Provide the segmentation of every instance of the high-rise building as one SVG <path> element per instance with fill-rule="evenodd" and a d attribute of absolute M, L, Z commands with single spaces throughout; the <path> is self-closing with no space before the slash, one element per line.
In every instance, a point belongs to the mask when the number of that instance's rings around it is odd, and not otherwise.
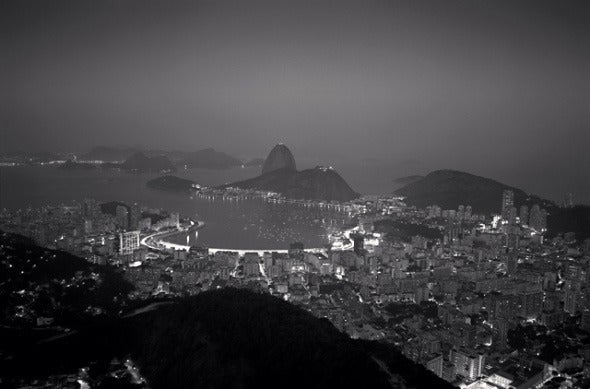
<path fill-rule="evenodd" d="M 508 220 L 510 215 L 511 209 L 514 205 L 514 192 L 511 190 L 504 190 L 502 196 L 502 217 L 504 220 Z"/>
<path fill-rule="evenodd" d="M 118 205 L 116 208 L 115 217 L 116 223 L 118 227 L 124 230 L 127 230 L 129 226 L 129 213 L 127 207 L 122 205 Z"/>
<path fill-rule="evenodd" d="M 119 233 L 119 254 L 123 255 L 127 255 L 132 254 L 135 250 L 139 248 L 140 242 L 140 231 L 128 231 L 130 232 Z"/>
<path fill-rule="evenodd" d="M 134 204 L 130 206 L 129 217 L 129 228 L 133 230 L 134 230 L 138 229 L 140 218 L 141 220 L 141 209 L 139 205 L 138 204 Z"/>
<path fill-rule="evenodd" d="M 295 242 L 290 244 L 288 252 L 290 258 L 299 260 L 303 260 L 304 254 L 304 244 L 300 242 Z"/>
<path fill-rule="evenodd" d="M 354 246 L 354 252 L 358 255 L 362 255 L 364 251 L 364 236 L 360 234 L 356 234 L 351 236 L 353 240 Z"/>
<path fill-rule="evenodd" d="M 529 220 L 529 226 L 538 231 L 542 231 L 546 229 L 547 217 L 547 212 L 543 209 L 541 209 L 539 205 L 534 204 L 530 211 Z"/>
<path fill-rule="evenodd" d="M 472 216 L 472 207 L 469 205 L 468 204 L 465 208 L 464 219 L 467 220 L 471 220 Z"/>
<path fill-rule="evenodd" d="M 453 349 L 451 352 L 451 360 L 455 367 L 455 373 L 472 380 L 481 375 L 485 360 L 485 354 L 472 352 L 462 349 Z"/>
<path fill-rule="evenodd" d="M 436 353 L 428 357 L 425 365 L 427 369 L 431 371 L 438 376 L 442 378 L 443 374 L 443 358 L 441 354 L 437 353 Z"/>
<path fill-rule="evenodd" d="M 520 207 L 519 214 L 519 218 L 520 224 L 522 224 L 527 225 L 529 221 L 529 212 L 528 207 L 527 205 L 523 205 Z"/>

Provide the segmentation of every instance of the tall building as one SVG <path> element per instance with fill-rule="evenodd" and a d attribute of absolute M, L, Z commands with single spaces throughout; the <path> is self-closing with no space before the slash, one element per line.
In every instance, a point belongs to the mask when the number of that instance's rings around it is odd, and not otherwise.
<path fill-rule="evenodd" d="M 527 205 L 523 205 L 520 207 L 519 214 L 519 218 L 520 224 L 522 224 L 527 225 L 529 221 L 529 212 L 528 207 Z"/>
<path fill-rule="evenodd" d="M 139 205 L 138 204 L 134 204 L 130 206 L 129 217 L 129 228 L 133 230 L 134 230 L 138 229 L 140 218 L 141 220 L 141 209 Z"/>
<path fill-rule="evenodd" d="M 472 207 L 469 205 L 468 204 L 465 208 L 464 219 L 467 220 L 471 220 L 472 216 Z"/>
<path fill-rule="evenodd" d="M 353 240 L 354 246 L 354 252 L 358 255 L 362 255 L 364 252 L 364 236 L 360 234 L 355 234 L 351 236 Z"/>
<path fill-rule="evenodd" d="M 504 190 L 502 196 L 502 218 L 505 220 L 509 220 L 511 209 L 514 205 L 514 192 L 511 190 Z"/>
<path fill-rule="evenodd" d="M 451 352 L 451 360 L 455 367 L 455 373 L 472 380 L 477 377 L 481 376 L 483 367 L 485 362 L 485 355 L 481 353 L 470 352 L 463 349 L 453 349 Z"/>
<path fill-rule="evenodd" d="M 288 252 L 290 258 L 299 260 L 303 260 L 304 254 L 304 244 L 300 242 L 295 242 L 290 244 Z"/>
<path fill-rule="evenodd" d="M 442 378 L 443 374 L 443 358 L 441 354 L 437 353 L 436 353 L 428 357 L 425 365 L 427 369 L 431 371 L 438 376 Z"/>
<path fill-rule="evenodd" d="M 118 205 L 116 208 L 115 220 L 118 227 L 124 230 L 127 230 L 129 226 L 129 213 L 127 207 L 122 205 Z"/>
<path fill-rule="evenodd" d="M 130 232 L 119 233 L 119 255 L 127 255 L 132 254 L 135 250 L 139 248 L 140 242 L 140 231 L 128 231 Z"/>
<path fill-rule="evenodd" d="M 542 231 L 542 230 L 546 229 L 547 217 L 547 212 L 543 209 L 541 209 L 539 205 L 535 204 L 530 210 L 529 219 L 529 226 L 533 228 L 538 231 Z"/>

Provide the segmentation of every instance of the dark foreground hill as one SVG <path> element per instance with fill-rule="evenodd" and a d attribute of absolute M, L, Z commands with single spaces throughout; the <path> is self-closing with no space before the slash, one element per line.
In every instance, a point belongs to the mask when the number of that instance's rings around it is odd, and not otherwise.
<path fill-rule="evenodd" d="M 502 192 L 507 189 L 514 191 L 514 201 L 516 206 L 538 204 L 544 207 L 550 207 L 555 205 L 536 196 L 529 195 L 522 190 L 491 179 L 478 176 L 463 172 L 451 170 L 438 170 L 430 173 L 423 178 L 413 182 L 395 191 L 395 194 L 405 196 L 407 204 L 422 207 L 437 205 L 445 209 L 455 209 L 460 205 L 471 205 L 475 213 L 498 213 L 501 209 Z"/>
<path fill-rule="evenodd" d="M 316 167 L 317 168 L 298 171 L 289 168 L 274 170 L 254 178 L 230 184 L 227 186 L 249 189 L 265 190 L 280 193 L 289 198 L 334 201 L 349 201 L 360 196 L 346 182 L 337 172 L 330 168 Z"/>
<path fill-rule="evenodd" d="M 344 387 L 367 388 L 449 388 L 453 387 L 429 371 L 405 358 L 398 350 L 388 344 L 351 339 L 339 331 L 327 320 L 316 318 L 306 311 L 274 297 L 236 289 L 223 289 L 207 292 L 125 319 L 117 323 L 102 322 L 100 326 L 89 327 L 88 332 L 43 344 L 37 350 L 28 350 L 25 371 L 29 373 L 38 366 L 43 369 L 83 366 L 87 361 L 128 355 L 136 362 L 153 389 L 196 388 L 331 388 Z M 57 355 L 62 356 L 68 363 L 58 361 Z M 19 371 L 18 366 L 13 366 L 12 372 Z"/>

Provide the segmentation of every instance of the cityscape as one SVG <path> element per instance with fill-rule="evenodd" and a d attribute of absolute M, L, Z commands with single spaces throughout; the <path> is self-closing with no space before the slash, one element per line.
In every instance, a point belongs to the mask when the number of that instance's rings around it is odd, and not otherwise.
<path fill-rule="evenodd" d="M 10 93 L 0 92 L 0 192 L 0 388 L 368 388 L 555 389 L 590 388 L 590 208 L 587 103 L 580 68 L 588 26 L 582 2 L 432 2 L 276 2 L 138 1 L 10 3 L 1 17 L 10 32 L 0 42 L 17 50 L 1 73 Z"/>

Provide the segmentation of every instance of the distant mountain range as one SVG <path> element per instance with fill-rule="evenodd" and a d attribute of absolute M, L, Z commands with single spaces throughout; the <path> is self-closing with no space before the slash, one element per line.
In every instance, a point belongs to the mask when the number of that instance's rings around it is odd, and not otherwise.
<path fill-rule="evenodd" d="M 217 151 L 212 148 L 207 148 L 193 152 L 177 151 L 155 150 L 143 150 L 132 148 L 116 148 L 101 146 L 94 148 L 89 152 L 78 157 L 78 161 L 91 161 L 120 162 L 128 159 L 139 153 L 149 158 L 160 157 L 165 156 L 173 165 L 191 168 L 224 169 L 242 165 L 242 161 L 225 153 Z"/>
<path fill-rule="evenodd" d="M 516 206 L 538 204 L 544 207 L 555 207 L 554 203 L 536 196 L 528 194 L 522 190 L 491 179 L 455 170 L 436 170 L 421 178 L 413 178 L 410 183 L 394 192 L 395 194 L 405 196 L 407 204 L 422 207 L 437 205 L 445 209 L 456 209 L 460 205 L 471 205 L 475 213 L 498 213 L 501 209 L 502 194 L 505 189 L 514 191 L 514 201 Z"/>
<path fill-rule="evenodd" d="M 163 171 L 168 172 L 176 170 L 175 166 L 172 163 L 167 157 L 162 155 L 158 156 L 150 157 L 141 152 L 137 152 L 129 157 L 121 164 L 121 168 L 129 171 L 146 172 L 161 172 Z"/>
<path fill-rule="evenodd" d="M 208 148 L 187 154 L 178 164 L 191 168 L 225 169 L 235 166 L 241 166 L 243 162 L 225 153 L 216 151 L 212 148 Z"/>
<path fill-rule="evenodd" d="M 263 165 L 262 174 L 254 178 L 225 185 L 232 187 L 263 190 L 281 193 L 288 198 L 333 201 L 349 201 L 359 196 L 333 168 L 319 167 L 299 171 L 295 170 L 295 161 L 290 151 L 286 146 L 279 144 L 271 152 Z"/>

